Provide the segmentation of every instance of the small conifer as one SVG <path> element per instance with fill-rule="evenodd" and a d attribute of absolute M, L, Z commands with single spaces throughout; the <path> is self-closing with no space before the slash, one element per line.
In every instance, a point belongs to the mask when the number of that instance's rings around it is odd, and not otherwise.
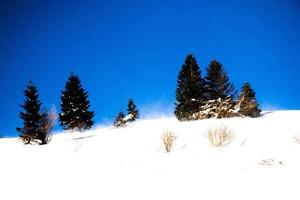
<path fill-rule="evenodd" d="M 246 82 L 242 87 L 241 94 L 240 92 L 239 99 L 239 113 L 245 116 L 253 117 L 257 117 L 260 116 L 261 109 L 260 111 L 259 106 L 259 105 L 257 102 L 255 95 L 255 93 L 251 86 L 249 82 Z"/>
<path fill-rule="evenodd" d="M 113 123 L 114 127 L 124 127 L 126 125 L 126 121 L 124 121 L 125 116 L 123 112 L 119 112 L 115 119 L 114 124 Z"/>
<path fill-rule="evenodd" d="M 129 99 L 128 104 L 127 112 L 128 112 L 129 119 L 126 121 L 132 122 L 136 120 L 137 119 L 139 119 L 139 112 L 133 100 L 134 99 Z"/>

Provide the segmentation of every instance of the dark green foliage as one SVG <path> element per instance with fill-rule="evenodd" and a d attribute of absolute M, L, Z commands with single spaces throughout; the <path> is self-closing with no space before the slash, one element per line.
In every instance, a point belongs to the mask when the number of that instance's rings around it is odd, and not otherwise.
<path fill-rule="evenodd" d="M 113 123 L 114 127 L 124 127 L 126 125 L 126 121 L 124 119 L 125 116 L 123 112 L 119 112 L 115 119 L 114 124 Z"/>
<path fill-rule="evenodd" d="M 21 133 L 20 134 L 19 136 L 22 142 L 26 143 L 24 144 L 29 144 L 33 142 L 37 139 L 41 140 L 41 143 L 43 143 L 43 137 L 42 126 L 41 122 L 43 118 L 41 114 L 40 113 L 40 108 L 41 104 L 42 104 L 38 98 L 38 91 L 31 81 L 30 81 L 26 88 L 24 92 L 26 98 L 23 105 L 20 106 L 25 110 L 21 112 L 20 113 L 20 117 L 23 121 L 23 127 L 21 128 L 17 128 L 17 131 Z"/>
<path fill-rule="evenodd" d="M 72 73 L 65 85 L 65 89 L 62 93 L 61 100 L 61 112 L 59 116 L 60 123 L 62 127 L 66 130 L 79 130 L 90 129 L 94 123 L 93 119 L 94 115 L 94 111 L 89 111 L 90 103 L 88 100 L 88 93 L 82 88 L 81 83 L 79 77 Z"/>
<path fill-rule="evenodd" d="M 259 104 L 258 104 L 256 99 L 254 90 L 251 88 L 250 83 L 246 82 L 242 87 L 242 90 L 239 96 L 239 113 L 245 116 L 253 117 L 257 117 L 261 115 L 260 114 L 261 110 L 259 108 Z"/>
<path fill-rule="evenodd" d="M 182 121 L 186 120 L 190 120 L 193 118 L 193 114 L 199 111 L 201 105 L 204 100 L 204 86 L 203 81 L 201 77 L 201 72 L 196 60 L 193 55 L 188 55 L 186 58 L 181 70 L 178 75 L 176 93 L 176 103 L 175 114 L 178 119 Z"/>
<path fill-rule="evenodd" d="M 222 65 L 222 64 L 215 60 L 212 60 L 207 69 L 207 75 L 205 79 L 206 94 L 204 95 L 210 100 L 221 98 L 223 100 L 224 100 L 229 97 L 233 99 L 236 94 L 236 92 L 232 83 L 229 82 L 229 78 Z"/>
<path fill-rule="evenodd" d="M 128 106 L 127 110 L 129 117 L 127 121 L 132 122 L 139 118 L 139 111 L 138 111 L 134 102 L 133 99 L 129 99 Z"/>

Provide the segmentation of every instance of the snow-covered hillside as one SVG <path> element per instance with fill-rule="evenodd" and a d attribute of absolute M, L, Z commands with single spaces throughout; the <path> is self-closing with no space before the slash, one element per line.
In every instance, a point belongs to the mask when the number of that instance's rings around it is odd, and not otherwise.
<path fill-rule="evenodd" d="M 5 139 L 0 139 L 0 199 L 6 200 L 13 199 L 40 199 L 47 200 L 62 199 L 66 200 L 85 199 L 108 200 L 112 199 L 151 200 L 163 199 L 168 200 L 191 200 L 228 199 L 232 200 L 277 199 L 300 199 L 299 187 L 300 177 L 300 145 L 296 141 L 298 136 L 300 142 L 300 111 L 278 111 L 274 112 L 265 112 L 262 117 L 254 119 L 244 118 L 239 118 L 185 122 L 179 122 L 174 118 L 168 118 L 145 120 L 138 121 L 125 128 L 116 129 L 107 127 L 81 133 L 63 133 L 55 135 L 49 145 L 39 146 L 35 145 L 25 146 L 15 138 Z M 220 148 L 211 147 L 206 135 L 208 128 L 222 124 L 228 126 L 234 135 L 234 139 L 228 146 Z M 165 153 L 160 139 L 165 130 L 171 130 L 178 136 L 171 153 Z"/>

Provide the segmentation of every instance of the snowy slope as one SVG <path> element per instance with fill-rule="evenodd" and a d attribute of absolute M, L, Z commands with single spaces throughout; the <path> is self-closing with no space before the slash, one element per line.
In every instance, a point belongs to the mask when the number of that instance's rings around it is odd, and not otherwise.
<path fill-rule="evenodd" d="M 278 111 L 274 112 L 266 112 L 262 117 L 254 119 L 240 118 L 213 120 L 214 119 L 189 122 L 179 122 L 174 118 L 168 118 L 145 120 L 138 121 L 125 128 L 115 129 L 110 127 L 100 128 L 82 133 L 63 133 L 55 135 L 49 145 L 41 146 L 24 146 L 16 138 L 6 139 L 0 139 L 0 199 L 6 200 L 13 199 L 72 199 L 103 199 L 107 200 L 114 199 L 147 200 L 163 199 L 168 200 L 176 199 L 180 200 L 221 199 L 239 200 L 252 199 L 300 199 L 299 187 L 300 177 L 300 144 L 295 142 L 295 137 L 300 136 L 300 111 Z M 211 147 L 205 135 L 210 126 L 224 124 L 231 128 L 234 134 L 233 142 L 226 147 L 218 148 Z M 169 153 L 164 152 L 161 143 L 161 136 L 166 129 L 172 130 L 178 137 L 173 150 Z"/>

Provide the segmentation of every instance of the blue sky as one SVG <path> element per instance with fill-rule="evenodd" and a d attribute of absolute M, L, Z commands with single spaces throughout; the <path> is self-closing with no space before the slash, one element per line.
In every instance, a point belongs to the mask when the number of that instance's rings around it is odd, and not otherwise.
<path fill-rule="evenodd" d="M 16 134 L 15 127 L 23 124 L 18 117 L 20 110 L 19 105 L 24 102 L 23 90 L 28 81 L 32 80 L 38 88 L 43 106 L 48 107 L 54 104 L 59 111 L 60 94 L 70 73 L 74 72 L 80 76 L 83 86 L 90 93 L 91 108 L 96 114 L 96 123 L 110 122 L 118 112 L 126 109 L 128 98 L 133 97 L 141 112 L 141 116 L 148 116 L 158 111 L 171 114 L 175 100 L 175 91 L 177 75 L 187 54 L 194 53 L 204 76 L 205 69 L 212 59 L 218 59 L 224 66 L 236 88 L 240 89 L 243 82 L 250 81 L 257 94 L 258 101 L 263 109 L 300 109 L 299 65 L 300 51 L 300 2 L 296 0 L 237 0 L 183 1 L 175 0 L 171 1 L 155 0 L 151 1 L 141 0 L 116 1 L 36 0 L 1 0 L 0 5 L 0 111 L 0 135 L 12 136 Z"/>

